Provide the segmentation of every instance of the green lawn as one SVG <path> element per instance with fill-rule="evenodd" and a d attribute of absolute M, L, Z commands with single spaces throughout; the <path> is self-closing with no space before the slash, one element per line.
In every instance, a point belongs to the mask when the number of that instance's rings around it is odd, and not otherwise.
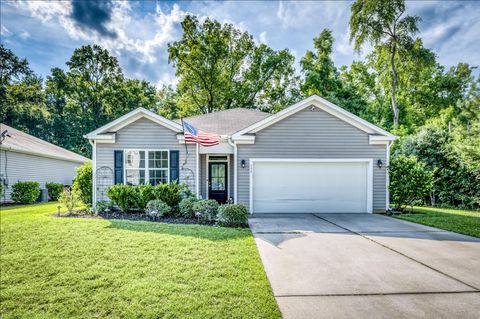
<path fill-rule="evenodd" d="M 477 237 L 480 237 L 480 212 L 474 211 L 455 209 L 424 207 L 414 207 L 413 214 L 407 214 L 395 215 L 395 217 L 401 219 L 439 228 L 459 233 Z"/>
<path fill-rule="evenodd" d="M 264 271 L 250 230 L 191 225 L 176 225 L 145 222 L 93 219 L 59 218 L 47 216 L 56 211 L 56 203 L 38 205 L 1 208 L 1 268 L 0 318 L 72 318 L 76 317 L 151 318 L 193 318 L 279 318 L 280 314 Z"/>

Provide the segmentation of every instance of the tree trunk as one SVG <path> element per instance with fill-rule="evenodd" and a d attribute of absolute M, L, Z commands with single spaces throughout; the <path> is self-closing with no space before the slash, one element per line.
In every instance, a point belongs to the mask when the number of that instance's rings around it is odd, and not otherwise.
<path fill-rule="evenodd" d="M 396 129 L 398 127 L 399 117 L 399 110 L 397 105 L 396 96 L 396 88 L 398 79 L 394 60 L 396 52 L 396 46 L 397 45 L 393 44 L 393 49 L 392 47 L 390 59 L 392 72 L 392 84 L 391 99 L 391 103 L 394 117 L 393 118 L 393 124 Z"/>

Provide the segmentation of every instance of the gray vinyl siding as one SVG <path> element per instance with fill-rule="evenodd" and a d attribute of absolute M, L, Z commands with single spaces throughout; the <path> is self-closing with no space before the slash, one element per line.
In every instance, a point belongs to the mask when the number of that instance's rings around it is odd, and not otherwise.
<path fill-rule="evenodd" d="M 195 187 L 196 173 L 196 149 L 195 145 L 188 145 L 188 156 L 185 148 L 185 144 L 179 144 L 177 137 L 177 133 L 146 118 L 141 118 L 116 132 L 116 142 L 111 144 L 98 143 L 96 146 L 96 171 L 102 167 L 108 167 L 114 169 L 114 150 L 137 149 L 149 149 L 178 150 L 180 157 L 180 183 L 186 183 L 192 192 L 196 191 Z"/>
<path fill-rule="evenodd" d="M 249 158 L 364 158 L 373 159 L 373 210 L 384 210 L 386 203 L 386 169 L 384 165 L 381 169 L 375 164 L 379 158 L 386 164 L 386 145 L 370 145 L 368 134 L 328 113 L 317 108 L 313 111 L 306 108 L 256 133 L 255 145 L 238 145 L 237 153 L 238 181 L 238 202 L 249 206 Z M 243 158 L 247 163 L 246 168 L 241 168 L 240 162 Z"/>
<path fill-rule="evenodd" d="M 50 182 L 61 183 L 65 185 L 72 185 L 74 179 L 76 175 L 76 168 L 83 164 L 76 162 L 72 162 L 64 160 L 56 159 L 10 151 L 4 150 L 0 150 L 0 175 L 8 181 L 8 185 L 5 190 L 6 196 L 4 199 L 7 202 L 11 200 L 10 194 L 12 185 L 19 181 L 38 181 L 41 189 L 45 189 L 45 184 Z"/>

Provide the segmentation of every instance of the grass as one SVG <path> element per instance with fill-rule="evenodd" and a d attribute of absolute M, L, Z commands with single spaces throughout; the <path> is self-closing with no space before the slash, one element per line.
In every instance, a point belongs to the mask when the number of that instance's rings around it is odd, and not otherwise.
<path fill-rule="evenodd" d="M 480 237 L 480 212 L 478 211 L 463 210 L 457 209 L 438 208 L 428 207 L 413 207 L 413 214 L 402 214 L 394 216 L 397 218 L 422 224 L 459 233 L 476 237 Z"/>
<path fill-rule="evenodd" d="M 103 318 L 222 318 L 280 318 L 280 314 L 264 271 L 250 230 L 194 225 L 178 225 L 132 221 L 93 219 L 58 218 L 47 215 L 56 212 L 56 202 L 38 205 L 3 208 L 0 213 L 1 220 L 0 299 L 0 317 L 5 318 Z"/>

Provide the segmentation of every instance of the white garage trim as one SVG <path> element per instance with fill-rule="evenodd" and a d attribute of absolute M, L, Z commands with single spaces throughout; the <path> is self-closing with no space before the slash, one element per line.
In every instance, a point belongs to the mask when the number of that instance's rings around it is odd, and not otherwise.
<path fill-rule="evenodd" d="M 339 158 L 320 158 L 314 159 L 304 158 L 300 159 L 296 158 L 250 158 L 249 161 L 249 208 L 250 214 L 254 214 L 253 200 L 254 196 L 253 191 L 253 175 L 254 171 L 255 163 L 260 162 L 283 162 L 296 163 L 294 162 L 303 163 L 360 163 L 367 163 L 367 186 L 366 195 L 367 197 L 366 202 L 367 212 L 372 214 L 373 210 L 373 159 L 363 158 Z"/>

